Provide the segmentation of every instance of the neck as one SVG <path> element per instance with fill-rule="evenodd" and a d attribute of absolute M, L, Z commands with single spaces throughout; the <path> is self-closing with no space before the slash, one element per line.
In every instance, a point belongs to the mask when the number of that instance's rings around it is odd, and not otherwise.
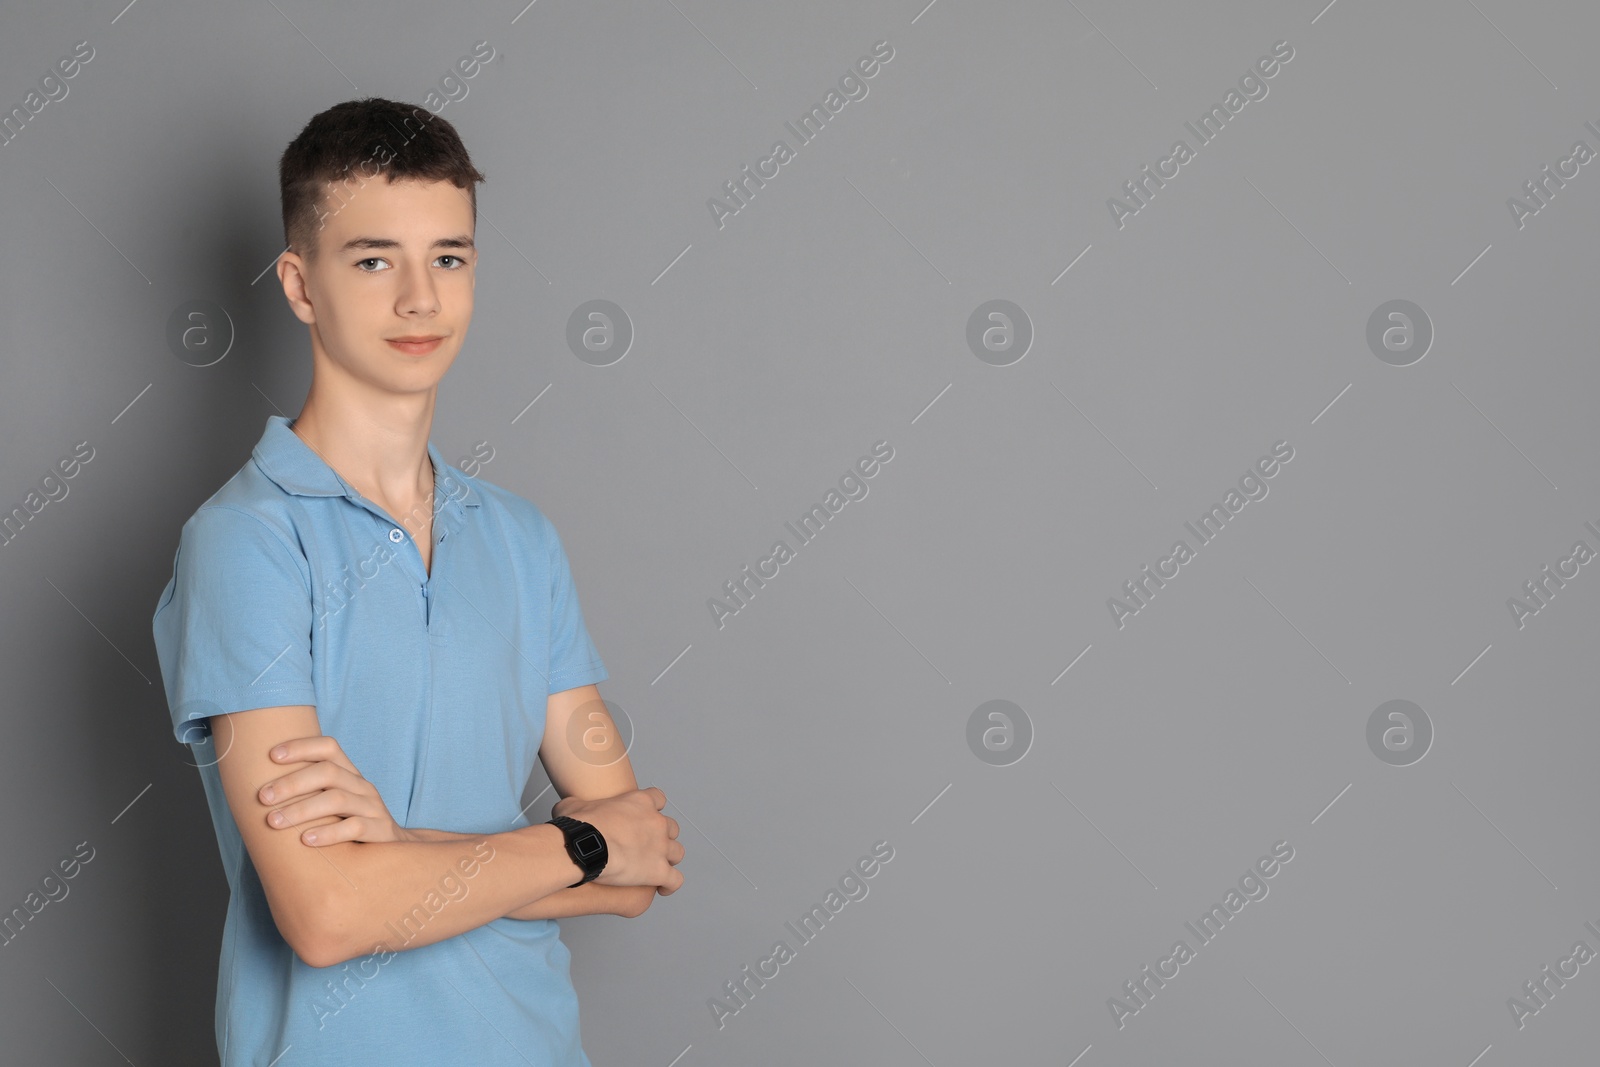
<path fill-rule="evenodd" d="M 398 510 L 411 511 L 419 501 L 432 505 L 435 477 L 427 450 L 434 404 L 432 391 L 419 403 L 416 397 L 394 397 L 385 405 L 331 404 L 313 389 L 299 415 L 290 424 L 291 429 L 347 482 L 363 495 L 396 516 Z"/>

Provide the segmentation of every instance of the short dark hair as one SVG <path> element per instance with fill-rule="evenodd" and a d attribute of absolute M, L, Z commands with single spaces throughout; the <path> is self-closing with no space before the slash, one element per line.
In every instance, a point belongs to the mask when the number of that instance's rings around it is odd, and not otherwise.
<path fill-rule="evenodd" d="M 376 96 L 338 103 L 314 116 L 282 153 L 279 164 L 281 206 L 285 241 L 291 250 L 313 260 L 317 250 L 316 234 L 322 227 L 326 213 L 320 208 L 330 183 L 346 182 L 353 193 L 363 183 L 381 175 L 388 181 L 411 179 L 430 181 L 446 180 L 467 191 L 476 223 L 476 184 L 487 179 L 473 164 L 453 124 L 424 109 Z"/>

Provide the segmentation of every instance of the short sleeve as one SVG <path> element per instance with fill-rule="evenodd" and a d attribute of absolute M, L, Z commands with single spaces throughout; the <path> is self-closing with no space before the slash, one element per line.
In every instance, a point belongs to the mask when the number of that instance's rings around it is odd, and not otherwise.
<path fill-rule="evenodd" d="M 153 630 L 174 733 L 179 742 L 200 743 L 210 735 L 209 716 L 265 707 L 316 704 L 311 655 L 312 611 L 310 572 L 303 556 L 263 520 L 243 510 L 223 505 L 202 506 L 183 526 L 172 574 L 153 616 Z"/>
<path fill-rule="evenodd" d="M 550 555 L 548 563 L 551 578 L 550 655 L 549 694 L 605 680 L 608 673 L 587 631 L 567 556 L 555 527 L 545 518 Z"/>

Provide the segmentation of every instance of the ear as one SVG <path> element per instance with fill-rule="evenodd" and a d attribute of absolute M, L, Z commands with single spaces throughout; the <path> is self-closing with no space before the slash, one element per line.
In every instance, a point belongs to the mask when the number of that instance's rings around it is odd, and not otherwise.
<path fill-rule="evenodd" d="M 276 267 L 279 280 L 292 312 L 305 324 L 312 325 L 316 321 L 314 307 L 310 300 L 306 283 L 307 277 L 305 260 L 297 253 L 287 250 L 280 255 Z"/>

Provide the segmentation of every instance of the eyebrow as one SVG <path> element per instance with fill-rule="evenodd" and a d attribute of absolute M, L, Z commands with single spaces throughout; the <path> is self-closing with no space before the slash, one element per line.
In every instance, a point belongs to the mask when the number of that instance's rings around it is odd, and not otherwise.
<path fill-rule="evenodd" d="M 389 238 L 367 237 L 356 237 L 346 242 L 339 250 L 340 254 L 354 250 L 397 249 L 401 247 L 400 241 Z M 437 238 L 429 248 L 446 248 L 467 249 L 476 248 L 473 239 L 467 235 Z"/>

